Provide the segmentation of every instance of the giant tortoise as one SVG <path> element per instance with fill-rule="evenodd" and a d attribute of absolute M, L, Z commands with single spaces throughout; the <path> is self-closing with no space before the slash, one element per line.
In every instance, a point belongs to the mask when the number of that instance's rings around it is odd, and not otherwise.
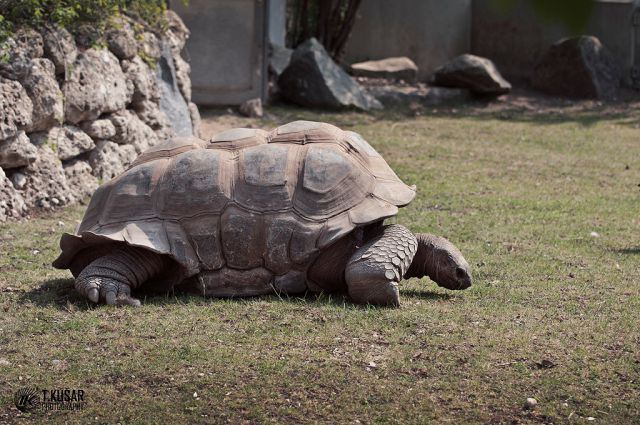
<path fill-rule="evenodd" d="M 63 234 L 60 243 L 62 252 L 53 266 L 72 270 L 77 291 L 92 302 L 139 305 L 139 300 L 131 297 L 131 291 L 142 287 L 162 291 L 176 289 L 216 297 L 254 296 L 263 294 L 346 291 L 355 302 L 399 306 L 398 283 L 404 278 L 428 276 L 442 287 L 455 290 L 470 287 L 472 279 L 469 265 L 457 248 L 446 239 L 428 234 L 415 234 L 400 225 L 383 225 L 384 220 L 415 199 L 415 188 L 403 183 L 379 154 L 359 134 L 324 123 L 297 121 L 279 127 L 270 132 L 243 128 L 222 132 L 208 142 L 194 137 L 179 137 L 143 152 L 125 172 L 97 189 L 75 234 Z"/>

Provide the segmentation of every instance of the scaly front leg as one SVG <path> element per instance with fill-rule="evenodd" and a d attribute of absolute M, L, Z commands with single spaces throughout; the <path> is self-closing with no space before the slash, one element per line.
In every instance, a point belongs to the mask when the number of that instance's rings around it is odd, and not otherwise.
<path fill-rule="evenodd" d="M 389 225 L 383 227 L 353 254 L 345 269 L 345 278 L 351 298 L 356 302 L 383 305 L 399 306 L 399 295 L 398 284 L 409 268 L 416 252 L 418 245 L 415 235 L 402 225 Z"/>

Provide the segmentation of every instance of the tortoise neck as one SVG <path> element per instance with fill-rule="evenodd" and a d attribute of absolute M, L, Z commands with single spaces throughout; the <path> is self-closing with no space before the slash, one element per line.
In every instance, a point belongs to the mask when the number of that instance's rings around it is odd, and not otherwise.
<path fill-rule="evenodd" d="M 404 277 L 407 278 L 421 278 L 427 276 L 432 278 L 436 269 L 436 265 L 435 246 L 436 236 L 428 234 L 416 234 L 416 238 L 418 242 L 418 247 L 411 264 Z"/>

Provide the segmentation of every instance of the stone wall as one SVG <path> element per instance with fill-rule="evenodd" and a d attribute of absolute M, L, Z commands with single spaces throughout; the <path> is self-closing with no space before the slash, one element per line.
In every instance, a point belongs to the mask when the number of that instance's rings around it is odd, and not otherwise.
<path fill-rule="evenodd" d="M 49 27 L 39 31 L 27 28 L 19 28 L 0 56 L 6 57 L 0 64 L 0 223 L 8 219 L 25 217 L 38 210 L 46 210 L 80 201 L 90 195 L 101 182 L 111 179 L 122 171 L 144 150 L 172 136 L 196 133 L 199 122 L 198 108 L 191 101 L 190 65 L 180 56 L 190 32 L 177 15 L 168 11 L 169 30 L 161 35 L 142 23 L 121 16 L 106 33 L 104 47 L 96 47 L 96 32 L 90 27 L 81 28 L 74 37 L 63 28 Z"/>

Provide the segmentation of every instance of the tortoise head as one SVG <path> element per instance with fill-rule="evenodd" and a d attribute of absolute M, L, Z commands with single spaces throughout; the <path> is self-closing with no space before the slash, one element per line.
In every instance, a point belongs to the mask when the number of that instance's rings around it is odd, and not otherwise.
<path fill-rule="evenodd" d="M 410 267 L 404 277 L 416 277 L 420 278 L 426 276 L 442 287 L 453 290 L 461 290 L 466 289 L 471 286 L 472 280 L 471 267 L 456 246 L 448 240 L 444 238 L 428 234 L 415 234 L 418 241 L 418 248 Z"/>

